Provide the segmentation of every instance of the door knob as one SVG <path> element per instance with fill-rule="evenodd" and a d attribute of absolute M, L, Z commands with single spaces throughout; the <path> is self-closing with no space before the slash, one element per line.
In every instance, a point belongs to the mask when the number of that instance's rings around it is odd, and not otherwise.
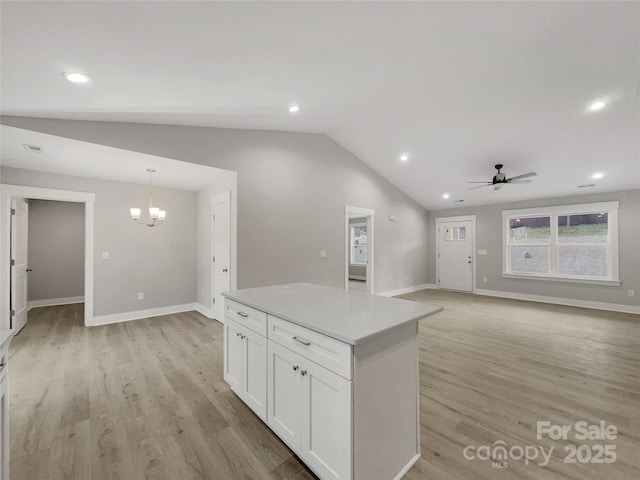
<path fill-rule="evenodd" d="M 26 272 L 32 272 L 33 269 L 32 268 L 28 268 L 27 267 Z"/>
<path fill-rule="evenodd" d="M 223 268 L 222 271 L 224 273 L 228 272 L 228 269 L 227 268 Z"/>
<path fill-rule="evenodd" d="M 301 373 L 302 376 L 306 376 L 307 375 L 307 371 L 306 370 L 302 370 Z"/>
<path fill-rule="evenodd" d="M 468 261 L 468 264 L 471 264 L 472 262 L 473 261 Z"/>
<path fill-rule="evenodd" d="M 299 366 L 293 366 L 292 369 L 293 367 L 293 371 L 297 371 L 299 368 Z"/>

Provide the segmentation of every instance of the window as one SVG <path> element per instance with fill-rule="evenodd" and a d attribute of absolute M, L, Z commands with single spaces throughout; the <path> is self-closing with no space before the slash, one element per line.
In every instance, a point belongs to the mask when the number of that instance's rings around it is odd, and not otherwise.
<path fill-rule="evenodd" d="M 444 241 L 464 241 L 466 238 L 466 227 L 462 226 L 460 227 L 449 227 L 445 229 L 445 236 Z"/>
<path fill-rule="evenodd" d="M 504 248 L 503 275 L 510 277 L 538 278 L 593 283 L 619 284 L 618 271 L 618 249 L 617 238 L 618 202 L 599 203 L 534 209 L 503 211 L 503 230 Z"/>
<path fill-rule="evenodd" d="M 350 224 L 351 232 L 351 249 L 350 247 L 351 254 L 350 263 L 353 265 L 366 265 L 367 259 L 367 230 L 366 223 Z"/>

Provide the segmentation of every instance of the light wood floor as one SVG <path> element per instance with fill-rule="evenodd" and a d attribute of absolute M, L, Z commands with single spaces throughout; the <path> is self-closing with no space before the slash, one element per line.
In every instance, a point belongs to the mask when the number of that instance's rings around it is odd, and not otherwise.
<path fill-rule="evenodd" d="M 80 305 L 32 309 L 28 326 L 13 340 L 10 351 L 11 480 L 80 479 L 84 480 L 193 479 L 313 479 L 312 475 L 249 409 L 233 395 L 222 378 L 222 327 L 194 312 L 84 329 Z M 640 319 L 636 316 L 427 290 L 403 297 L 445 306 L 445 312 L 420 322 L 420 364 L 422 459 L 406 474 L 406 480 L 427 479 L 605 479 L 635 480 L 640 478 Z M 539 419 L 567 425 L 583 419 L 593 424 L 603 420 L 616 425 L 621 433 L 614 442 L 584 442 L 616 444 L 617 460 L 615 464 L 597 465 L 563 464 L 565 441 L 536 440 L 535 425 Z M 510 445 L 556 446 L 551 462 L 545 468 L 510 460 L 508 469 L 493 469 L 490 463 L 464 460 L 462 452 L 466 445 L 489 445 L 500 439 Z"/>

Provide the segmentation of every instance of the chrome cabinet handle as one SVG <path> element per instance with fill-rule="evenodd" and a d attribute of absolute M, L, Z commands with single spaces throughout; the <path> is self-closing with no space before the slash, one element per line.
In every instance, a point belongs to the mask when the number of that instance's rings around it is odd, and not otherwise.
<path fill-rule="evenodd" d="M 244 312 L 240 311 L 236 312 L 236 314 L 244 318 L 248 317 L 248 314 Z"/>
<path fill-rule="evenodd" d="M 311 342 L 303 339 L 301 339 L 296 336 L 295 336 L 291 339 L 303 345 L 308 346 L 312 343 Z"/>
<path fill-rule="evenodd" d="M 301 373 L 302 376 L 306 376 L 307 375 L 307 371 L 306 370 L 302 370 Z"/>

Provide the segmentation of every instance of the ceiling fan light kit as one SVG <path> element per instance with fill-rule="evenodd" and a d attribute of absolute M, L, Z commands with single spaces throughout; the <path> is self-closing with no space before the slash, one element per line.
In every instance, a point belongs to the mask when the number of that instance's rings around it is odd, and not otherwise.
<path fill-rule="evenodd" d="M 495 191 L 501 189 L 504 184 L 526 184 L 531 183 L 531 180 L 525 180 L 538 174 L 535 172 L 530 172 L 513 177 L 507 178 L 505 173 L 501 173 L 501 169 L 505 166 L 502 164 L 496 164 L 494 167 L 497 171 L 492 180 L 488 182 L 482 181 L 471 181 L 466 183 L 481 183 L 484 185 L 469 188 L 469 190 L 475 189 L 487 186 L 493 186 Z"/>

